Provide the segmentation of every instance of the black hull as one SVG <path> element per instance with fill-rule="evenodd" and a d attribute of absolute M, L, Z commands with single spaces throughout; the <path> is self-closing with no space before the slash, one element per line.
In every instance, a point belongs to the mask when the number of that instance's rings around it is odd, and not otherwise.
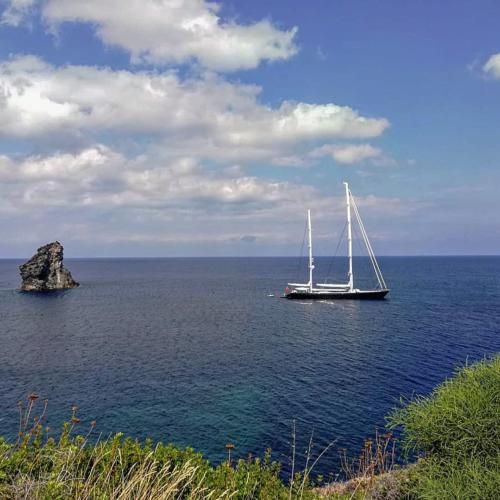
<path fill-rule="evenodd" d="M 347 300 L 383 300 L 389 291 L 387 288 L 383 290 L 357 291 L 349 292 L 332 292 L 328 293 L 316 292 L 291 292 L 285 295 L 285 298 L 289 299 L 308 300 L 340 300 L 338 299 Z"/>

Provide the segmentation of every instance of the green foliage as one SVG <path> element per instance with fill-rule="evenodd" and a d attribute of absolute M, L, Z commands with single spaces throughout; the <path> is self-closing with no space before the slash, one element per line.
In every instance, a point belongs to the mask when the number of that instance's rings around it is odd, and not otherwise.
<path fill-rule="evenodd" d="M 429 397 L 419 397 L 394 412 L 388 419 L 389 428 L 401 427 L 403 432 L 403 448 L 407 454 L 416 453 L 422 457 L 418 464 L 418 493 L 421 498 L 436 499 L 496 499 L 500 490 L 500 356 L 458 369 L 454 377 L 446 381 L 435 389 Z"/>
<path fill-rule="evenodd" d="M 426 458 L 417 465 L 418 477 L 416 488 L 420 498 L 438 500 L 452 499 L 457 500 L 495 500 L 499 498 L 500 484 L 500 462 L 497 456 L 496 463 L 492 461 L 486 464 L 476 459 L 461 461 L 445 461 L 433 458 Z"/>
<path fill-rule="evenodd" d="M 15 445 L 0 440 L 0 499 L 14 498 L 55 499 L 98 498 L 102 500 L 116 498 L 194 498 L 275 499 L 289 499 L 289 488 L 279 478 L 280 465 L 272 461 L 270 451 L 262 458 L 240 460 L 233 464 L 226 462 L 214 467 L 198 453 L 190 448 L 181 449 L 171 445 L 158 444 L 153 447 L 150 440 L 144 443 L 116 434 L 105 441 L 94 444 L 88 443 L 88 436 L 73 435 L 73 424 L 66 423 L 59 439 L 43 437 L 40 430 Z M 292 490 L 292 498 L 300 496 L 305 499 L 318 497 L 300 478 L 305 487 Z"/>

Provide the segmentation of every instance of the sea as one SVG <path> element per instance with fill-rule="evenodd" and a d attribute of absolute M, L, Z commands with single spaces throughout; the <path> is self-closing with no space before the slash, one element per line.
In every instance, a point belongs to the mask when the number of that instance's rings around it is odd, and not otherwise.
<path fill-rule="evenodd" d="M 18 260 L 0 260 L 0 436 L 14 440 L 19 426 L 17 402 L 33 392 L 49 400 L 45 423 L 56 433 L 64 420 L 70 419 L 72 405 L 78 406 L 77 432 L 86 433 L 92 420 L 97 421 L 92 436 L 102 439 L 117 431 L 141 440 L 148 438 L 195 448 L 215 464 L 227 458 L 227 443 L 234 443 L 233 457 L 262 456 L 268 447 L 286 471 L 290 464 L 293 435 L 299 463 L 312 442 L 311 453 L 317 456 L 329 443 L 334 443 L 316 465 L 316 473 L 338 475 L 340 449 L 354 456 L 377 428 L 383 430 L 386 416 L 405 399 L 427 394 L 459 366 L 482 359 L 500 350 L 500 257 L 382 257 L 378 259 L 391 293 L 383 301 L 293 301 L 280 298 L 288 281 L 306 280 L 305 259 L 261 258 L 68 259 L 64 262 L 81 285 L 78 289 L 42 294 L 19 293 Z M 329 281 L 345 279 L 346 261 L 316 258 L 317 280 L 329 273 Z M 368 259 L 357 258 L 354 264 L 358 286 L 370 280 Z"/>

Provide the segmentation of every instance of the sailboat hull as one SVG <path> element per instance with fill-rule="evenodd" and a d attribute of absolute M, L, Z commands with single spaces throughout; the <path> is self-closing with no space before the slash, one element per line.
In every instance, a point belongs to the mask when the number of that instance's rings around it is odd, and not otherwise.
<path fill-rule="evenodd" d="M 385 298 L 389 291 L 388 289 L 383 289 L 381 290 L 356 290 L 352 292 L 329 292 L 315 291 L 311 292 L 305 291 L 292 291 L 283 296 L 288 299 L 309 300 L 337 300 L 341 299 L 352 300 L 380 300 Z"/>

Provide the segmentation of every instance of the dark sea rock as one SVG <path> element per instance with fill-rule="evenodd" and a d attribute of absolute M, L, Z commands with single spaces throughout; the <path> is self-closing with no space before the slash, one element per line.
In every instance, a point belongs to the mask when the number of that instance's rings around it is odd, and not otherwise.
<path fill-rule="evenodd" d="M 79 287 L 79 284 L 72 277 L 70 272 L 63 265 L 63 247 L 57 240 L 39 248 L 33 257 L 19 267 L 22 280 L 21 290 L 32 292 L 39 292 Z"/>

